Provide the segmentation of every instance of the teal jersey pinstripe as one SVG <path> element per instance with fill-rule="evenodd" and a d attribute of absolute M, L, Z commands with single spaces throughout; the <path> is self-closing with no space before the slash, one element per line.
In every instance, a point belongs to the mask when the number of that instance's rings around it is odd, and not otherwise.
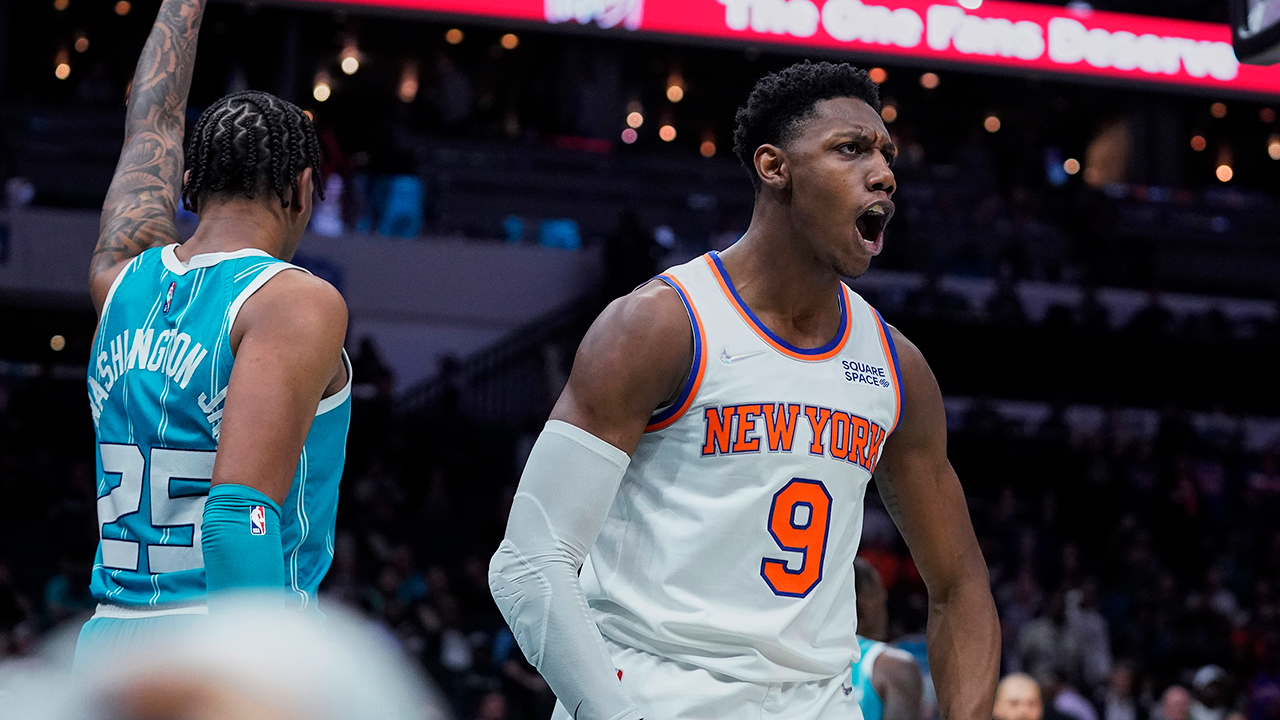
<path fill-rule="evenodd" d="M 125 267 L 106 298 L 93 347 L 87 382 L 96 438 L 99 543 L 90 588 L 99 602 L 130 607 L 161 607 L 203 603 L 205 580 L 200 541 L 200 524 L 217 448 L 226 389 L 235 360 L 230 347 L 231 329 L 242 303 L 278 272 L 299 268 L 256 249 L 193 256 L 186 264 L 178 260 L 172 245 L 143 252 Z M 350 415 L 350 363 L 344 389 L 321 402 L 306 441 L 291 490 L 282 506 L 281 538 L 296 607 L 315 609 L 317 588 L 332 560 L 334 520 Z"/>

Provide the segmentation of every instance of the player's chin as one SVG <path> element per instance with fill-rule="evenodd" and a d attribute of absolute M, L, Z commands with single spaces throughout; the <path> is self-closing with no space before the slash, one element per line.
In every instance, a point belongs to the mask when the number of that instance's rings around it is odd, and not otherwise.
<path fill-rule="evenodd" d="M 841 276 L 853 278 L 866 273 L 871 264 L 874 254 L 866 250 L 860 241 L 857 246 L 847 249 L 836 257 L 835 267 Z"/>

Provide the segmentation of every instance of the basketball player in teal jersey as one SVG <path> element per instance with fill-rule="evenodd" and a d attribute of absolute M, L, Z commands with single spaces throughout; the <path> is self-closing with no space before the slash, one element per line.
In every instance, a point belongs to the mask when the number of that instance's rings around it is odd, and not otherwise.
<path fill-rule="evenodd" d="M 342 347 L 347 319 L 345 303 L 333 286 L 286 262 L 295 252 L 311 213 L 320 150 L 311 122 L 297 107 L 265 93 L 247 91 L 221 99 L 205 111 L 192 132 L 182 184 L 184 118 L 204 0 L 164 0 L 132 80 L 122 155 L 104 203 L 99 238 L 90 269 L 90 293 L 100 316 L 88 370 L 88 392 L 96 431 L 99 544 L 90 587 L 99 607 L 82 631 L 77 655 L 83 662 L 142 644 L 154 629 L 207 613 L 226 591 L 265 588 L 293 608 L 315 611 L 317 586 L 331 563 L 333 529 L 350 412 L 350 367 Z M 194 236 L 183 244 L 173 221 L 180 192 L 184 202 L 200 216 Z"/>
<path fill-rule="evenodd" d="M 907 652 L 891 647 L 885 642 L 887 630 L 887 593 L 879 574 L 867 561 L 860 558 L 854 562 L 858 638 L 860 657 L 852 666 L 852 691 L 860 706 L 864 720 L 921 720 L 922 676 L 915 659 Z"/>

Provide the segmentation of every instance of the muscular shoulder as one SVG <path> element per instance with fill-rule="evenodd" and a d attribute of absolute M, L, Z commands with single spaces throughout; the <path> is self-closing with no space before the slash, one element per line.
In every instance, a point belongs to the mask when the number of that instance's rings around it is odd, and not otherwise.
<path fill-rule="evenodd" d="M 646 361 L 659 362 L 673 355 L 679 356 L 692 341 L 692 330 L 682 301 L 674 288 L 661 280 L 652 280 L 631 293 L 612 302 L 598 318 L 584 339 L 581 349 L 600 355 L 609 349 L 625 350 L 629 356 L 642 356 Z"/>
<path fill-rule="evenodd" d="M 578 349 L 569 383 L 550 417 L 576 425 L 630 453 L 635 448 L 652 412 L 676 395 L 691 366 L 693 335 L 688 315 L 677 292 L 664 282 L 654 280 L 610 304 L 595 321 Z"/>
<path fill-rule="evenodd" d="M 898 361 L 905 392 L 909 393 L 916 389 L 931 386 L 936 387 L 936 381 L 928 364 L 919 348 L 894 326 L 886 324 L 898 355 Z"/>
<path fill-rule="evenodd" d="M 232 336 L 233 349 L 246 333 L 264 330 L 288 336 L 311 336 L 318 340 L 330 339 L 336 335 L 341 340 L 345 335 L 347 321 L 347 307 L 340 293 L 327 281 L 302 271 L 283 271 L 275 275 L 245 301 L 236 318 Z"/>

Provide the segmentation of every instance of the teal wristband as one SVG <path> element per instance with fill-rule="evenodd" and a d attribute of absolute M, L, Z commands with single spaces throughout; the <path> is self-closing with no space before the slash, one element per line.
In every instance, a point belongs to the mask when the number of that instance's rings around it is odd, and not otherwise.
<path fill-rule="evenodd" d="M 265 494 L 251 487 L 235 484 L 219 484 L 211 487 L 204 509 L 201 536 L 210 611 L 216 611 L 221 600 L 241 592 L 266 592 L 283 596 L 288 584 L 280 528 L 281 508 Z"/>

